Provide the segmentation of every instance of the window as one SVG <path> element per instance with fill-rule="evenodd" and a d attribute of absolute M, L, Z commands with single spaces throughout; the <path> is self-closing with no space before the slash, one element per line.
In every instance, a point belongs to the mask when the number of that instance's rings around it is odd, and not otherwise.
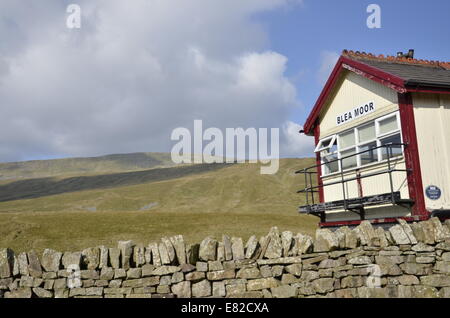
<path fill-rule="evenodd" d="M 373 163 L 380 162 L 388 159 L 388 153 L 390 158 L 402 156 L 403 150 L 401 145 L 402 141 L 399 122 L 399 114 L 398 112 L 382 117 L 360 126 L 346 131 L 339 134 L 327 137 L 321 140 L 317 146 L 315 151 L 320 153 L 323 165 L 322 174 L 327 175 L 344 170 L 360 167 Z M 380 146 L 393 145 L 389 147 L 382 147 Z"/>

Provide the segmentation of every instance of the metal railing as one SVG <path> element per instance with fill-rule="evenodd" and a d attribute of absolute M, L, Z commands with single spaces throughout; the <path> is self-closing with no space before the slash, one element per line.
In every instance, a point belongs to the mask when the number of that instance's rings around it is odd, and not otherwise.
<path fill-rule="evenodd" d="M 407 147 L 407 144 L 401 143 L 389 143 L 389 144 L 378 146 L 343 157 L 302 169 L 295 172 L 297 174 L 303 173 L 305 180 L 305 189 L 297 191 L 297 193 L 306 193 L 306 205 L 310 205 L 310 195 L 312 204 L 313 206 L 315 203 L 315 193 L 319 193 L 318 189 L 337 184 L 342 184 L 342 192 L 345 211 L 349 210 L 348 205 L 346 191 L 346 183 L 383 174 L 389 174 L 390 195 L 392 204 L 396 204 L 395 194 L 392 173 L 397 172 L 410 172 L 410 169 L 397 169 L 391 164 L 394 158 L 392 150 L 394 148 L 401 148 L 403 153 L 403 147 Z M 371 165 L 362 166 L 345 170 L 344 171 L 343 160 L 354 157 L 369 152 L 378 151 L 379 148 L 386 148 L 387 158 L 381 161 L 374 161 L 373 164 L 386 162 L 387 166 L 387 169 L 361 175 L 360 170 L 370 166 Z M 322 166 L 329 165 L 334 162 L 338 162 L 340 180 L 324 183 L 317 177 L 317 185 L 313 185 L 313 175 L 317 175 L 317 170 L 322 171 Z M 352 170 L 356 170 L 357 175 L 355 177 L 345 178 L 345 174 Z M 334 173 L 330 175 L 338 175 Z M 316 171 L 309 171 L 313 169 Z M 327 177 L 328 175 L 323 176 Z"/>

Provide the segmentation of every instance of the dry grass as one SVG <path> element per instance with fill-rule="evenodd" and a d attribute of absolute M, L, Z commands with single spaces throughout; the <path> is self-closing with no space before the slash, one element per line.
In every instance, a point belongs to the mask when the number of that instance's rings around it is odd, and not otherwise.
<path fill-rule="evenodd" d="M 79 250 L 86 247 L 100 245 L 114 246 L 118 240 L 131 239 L 140 244 L 147 244 L 164 236 L 183 234 L 190 243 L 198 242 L 207 236 L 220 238 L 222 233 L 247 239 L 250 235 L 265 235 L 273 225 L 280 229 L 312 234 L 319 222 L 315 217 L 303 216 L 296 212 L 304 197 L 295 192 L 304 186 L 301 177 L 294 174 L 295 170 L 313 163 L 313 159 L 282 159 L 278 173 L 274 175 L 260 175 L 258 164 L 241 164 L 213 169 L 209 167 L 180 176 L 169 169 L 161 172 L 169 178 L 148 178 L 149 171 L 127 174 L 122 173 L 108 174 L 107 184 L 103 175 L 72 179 L 52 178 L 44 180 L 58 190 L 58 184 L 65 184 L 64 190 L 51 195 L 52 191 L 42 191 L 42 184 L 34 183 L 32 187 L 26 182 L 22 186 L 11 187 L 10 183 L 4 182 L 0 189 L 9 189 L 10 193 L 2 193 L 0 197 L 11 196 L 16 190 L 19 197 L 31 189 L 35 195 L 30 199 L 8 200 L 0 203 L 0 247 L 10 247 L 17 251 L 48 248 L 60 250 Z"/>

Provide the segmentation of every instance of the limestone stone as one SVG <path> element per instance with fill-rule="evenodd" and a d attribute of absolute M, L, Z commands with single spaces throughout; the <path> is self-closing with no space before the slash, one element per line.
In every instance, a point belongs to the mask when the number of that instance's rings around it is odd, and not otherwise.
<path fill-rule="evenodd" d="M 152 264 L 152 253 L 151 249 L 147 246 L 145 249 L 144 258 L 145 256 L 145 263 L 148 264 Z"/>
<path fill-rule="evenodd" d="M 217 241 L 209 237 L 207 237 L 201 242 L 199 250 L 199 256 L 200 260 L 205 261 L 212 261 L 216 260 L 217 252 Z"/>
<path fill-rule="evenodd" d="M 403 230 L 407 236 L 411 244 L 417 244 L 418 242 L 416 238 L 413 233 L 413 231 L 409 224 L 404 220 L 402 219 L 398 219 L 399 224 L 402 226 Z"/>
<path fill-rule="evenodd" d="M 225 235 L 222 236 L 222 241 L 224 246 L 225 256 L 225 260 L 227 260 L 228 261 L 233 259 L 232 248 L 231 240 L 229 236 Z"/>
<path fill-rule="evenodd" d="M 114 279 L 126 278 L 126 270 L 122 268 L 119 268 L 114 270 Z"/>
<path fill-rule="evenodd" d="M 355 257 L 348 260 L 348 264 L 357 265 L 365 265 L 373 263 L 369 256 L 358 256 L 360 257 Z"/>
<path fill-rule="evenodd" d="M 298 264 L 292 264 L 285 267 L 286 272 L 287 272 L 293 275 L 300 277 L 302 273 L 302 264 L 300 263 L 296 263 Z"/>
<path fill-rule="evenodd" d="M 245 249 L 245 258 L 249 259 L 254 257 L 259 244 L 257 237 L 254 235 L 250 237 L 246 244 Z"/>
<path fill-rule="evenodd" d="M 211 283 L 207 280 L 203 280 L 199 282 L 192 284 L 192 296 L 195 297 L 206 297 L 211 296 L 212 292 Z"/>
<path fill-rule="evenodd" d="M 165 245 L 169 259 L 169 263 L 167 264 L 174 264 L 176 257 L 175 250 L 172 243 L 170 239 L 166 237 L 162 237 L 164 238 L 161 238 L 161 242 Z"/>
<path fill-rule="evenodd" d="M 339 247 L 339 242 L 333 232 L 328 229 L 319 229 L 317 230 L 316 231 L 316 239 L 314 243 L 314 252 L 327 252 L 335 250 Z"/>
<path fill-rule="evenodd" d="M 217 298 L 218 297 L 224 297 L 226 296 L 226 292 L 225 285 L 223 281 L 212 282 L 212 296 Z"/>
<path fill-rule="evenodd" d="M 197 268 L 194 265 L 190 264 L 182 264 L 180 267 L 182 272 L 185 273 L 191 272 L 195 270 Z"/>
<path fill-rule="evenodd" d="M 38 257 L 37 253 L 33 250 L 27 253 L 29 266 L 28 270 L 31 276 L 36 277 L 41 277 L 42 275 L 42 269 L 41 264 Z"/>
<path fill-rule="evenodd" d="M 289 252 L 291 248 L 293 239 L 293 233 L 289 231 L 284 231 L 281 233 L 282 251 L 283 251 L 282 254 L 283 257 L 287 257 L 289 256 Z"/>
<path fill-rule="evenodd" d="M 283 248 L 282 243 L 279 232 L 277 227 L 272 227 L 268 235 L 269 241 L 267 248 L 264 255 L 266 258 L 271 259 L 281 258 L 283 254 Z"/>
<path fill-rule="evenodd" d="M 152 275 L 159 276 L 172 274 L 181 270 L 182 269 L 178 266 L 159 266 L 161 267 L 157 267 L 153 272 Z"/>
<path fill-rule="evenodd" d="M 5 293 L 4 297 L 7 298 L 31 298 L 32 296 L 32 292 L 31 288 L 27 287 L 22 287 L 24 288 L 19 288 L 10 292 Z"/>
<path fill-rule="evenodd" d="M 377 241 L 377 236 L 374 229 L 372 225 L 369 221 L 365 220 L 360 223 L 355 229 L 358 237 L 361 243 L 361 245 L 366 246 L 380 246 L 379 238 Z"/>
<path fill-rule="evenodd" d="M 184 280 L 184 276 L 183 272 L 176 272 L 172 274 L 171 281 L 172 284 L 178 283 Z"/>
<path fill-rule="evenodd" d="M 20 275 L 29 275 L 28 265 L 28 261 L 27 254 L 24 252 L 23 252 L 19 254 L 17 258 L 19 267 L 19 271 Z"/>
<path fill-rule="evenodd" d="M 252 267 L 248 268 L 243 268 L 238 271 L 236 275 L 237 278 L 248 279 L 254 279 L 263 277 L 261 275 L 261 274 L 260 270 L 256 267 Z"/>
<path fill-rule="evenodd" d="M 421 275 L 420 279 L 421 284 L 428 286 L 435 287 L 450 287 L 450 277 L 449 275 L 439 274 L 434 274 L 436 275 L 422 276 Z"/>
<path fill-rule="evenodd" d="M 208 270 L 211 271 L 217 271 L 225 269 L 223 267 L 223 266 L 222 262 L 218 261 L 209 261 L 208 264 Z"/>
<path fill-rule="evenodd" d="M 142 269 L 140 268 L 129 268 L 127 272 L 127 279 L 133 279 L 140 278 L 142 274 Z"/>
<path fill-rule="evenodd" d="M 256 279 L 248 281 L 247 288 L 247 290 L 251 291 L 256 290 L 260 290 L 274 288 L 280 286 L 280 281 L 274 278 L 270 277 L 271 278 L 264 278 Z"/>
<path fill-rule="evenodd" d="M 416 252 L 434 252 L 435 250 L 435 248 L 433 246 L 425 244 L 426 243 L 420 242 L 419 243 L 413 246 L 412 245 L 412 250 Z"/>
<path fill-rule="evenodd" d="M 186 251 L 186 247 L 184 241 L 184 239 L 182 235 L 178 235 L 176 236 L 170 238 L 170 239 L 175 251 L 177 262 L 180 266 L 187 263 Z"/>
<path fill-rule="evenodd" d="M 107 247 L 103 246 L 99 246 L 100 255 L 99 260 L 99 266 L 97 266 L 101 269 L 105 267 L 108 267 L 109 265 L 108 258 L 109 260 L 109 250 Z"/>
<path fill-rule="evenodd" d="M 437 289 L 434 287 L 430 286 L 416 285 L 417 286 L 413 286 L 413 298 L 437 298 L 439 297 L 439 293 Z"/>
<path fill-rule="evenodd" d="M 341 288 L 355 288 L 363 286 L 365 284 L 366 278 L 361 276 L 348 276 L 341 279 Z"/>
<path fill-rule="evenodd" d="M 12 276 L 13 272 L 14 254 L 12 250 L 7 248 L 2 248 L 4 249 L 0 249 L 0 278 L 7 278 Z"/>
<path fill-rule="evenodd" d="M 437 273 L 444 274 L 450 274 L 450 261 L 437 261 L 434 267 L 434 271 Z"/>
<path fill-rule="evenodd" d="M 63 254 L 62 259 L 62 263 L 64 268 L 80 268 L 81 258 L 82 257 L 81 252 L 67 252 Z"/>
<path fill-rule="evenodd" d="M 274 277 L 278 277 L 282 275 L 284 270 L 284 266 L 278 265 L 276 266 L 274 266 L 271 268 L 272 272 L 272 276 Z"/>
<path fill-rule="evenodd" d="M 192 296 L 191 291 L 191 282 L 187 281 L 182 281 L 184 282 L 181 282 L 174 284 L 171 288 L 172 293 L 176 295 L 178 299 L 179 298 L 189 298 Z"/>
<path fill-rule="evenodd" d="M 100 261 L 100 250 L 97 246 L 93 248 L 88 248 L 82 251 L 82 261 L 86 268 L 90 270 L 94 270 L 98 268 Z"/>
<path fill-rule="evenodd" d="M 144 264 L 146 265 L 142 266 L 142 277 L 147 277 L 152 275 L 154 270 L 155 270 L 155 266 L 151 264 Z"/>
<path fill-rule="evenodd" d="M 57 289 L 63 289 L 67 288 L 67 279 L 65 278 L 59 278 L 54 281 L 54 288 Z"/>
<path fill-rule="evenodd" d="M 304 281 L 312 281 L 319 278 L 319 273 L 316 271 L 303 271 L 301 275 L 301 280 Z"/>
<path fill-rule="evenodd" d="M 271 288 L 271 293 L 274 298 L 292 298 L 297 297 L 298 288 L 296 287 L 286 285 L 284 286 L 278 286 L 280 287 Z"/>
<path fill-rule="evenodd" d="M 311 237 L 308 235 L 303 235 L 299 234 L 297 235 L 298 241 L 298 255 L 300 255 L 308 253 L 312 251 L 314 242 L 312 237 Z"/>
<path fill-rule="evenodd" d="M 241 260 L 245 258 L 244 247 L 242 239 L 240 238 L 233 237 L 231 240 L 231 245 L 233 257 L 234 260 Z"/>
<path fill-rule="evenodd" d="M 334 290 L 334 279 L 332 278 L 320 278 L 318 279 L 313 281 L 312 284 L 312 285 L 314 289 L 317 293 L 324 294 L 328 292 L 330 292 Z"/>
<path fill-rule="evenodd" d="M 81 278 L 84 279 L 99 279 L 99 272 L 95 270 L 81 270 L 80 273 Z"/>
<path fill-rule="evenodd" d="M 423 243 L 434 245 L 436 242 L 435 228 L 432 222 L 429 221 L 431 220 L 429 220 L 418 223 L 419 227 L 420 226 L 423 233 L 424 238 Z"/>
<path fill-rule="evenodd" d="M 288 285 L 298 283 L 300 282 L 300 279 L 291 274 L 282 274 L 281 280 L 281 284 L 284 285 Z"/>
<path fill-rule="evenodd" d="M 219 271 L 207 272 L 207 279 L 211 281 L 214 281 L 228 279 L 234 279 L 235 277 L 235 271 L 233 270 L 223 270 Z"/>
<path fill-rule="evenodd" d="M 121 267 L 126 270 L 128 270 L 131 266 L 131 262 L 134 244 L 133 241 L 129 240 L 130 241 L 119 241 L 118 244 L 118 248 L 121 252 Z"/>
<path fill-rule="evenodd" d="M 151 256 L 153 264 L 153 265 L 157 267 L 162 265 L 158 245 L 157 243 L 150 243 L 147 249 L 151 251 Z"/>
<path fill-rule="evenodd" d="M 401 225 L 398 224 L 389 228 L 389 231 L 392 237 L 396 244 L 410 244 L 411 242 Z"/>
<path fill-rule="evenodd" d="M 197 271 L 205 272 L 208 271 L 208 263 L 206 262 L 198 262 L 197 261 L 196 266 Z"/>
<path fill-rule="evenodd" d="M 197 282 L 202 280 L 205 279 L 206 275 L 205 272 L 199 272 L 195 271 L 197 272 L 191 272 L 187 274 L 186 274 L 185 278 L 188 282 L 189 281 Z"/>
<path fill-rule="evenodd" d="M 136 267 L 140 267 L 144 265 L 146 263 L 145 256 L 145 247 L 141 245 L 138 245 L 134 247 L 133 252 L 133 262 Z"/>
<path fill-rule="evenodd" d="M 406 263 L 402 263 L 404 264 L 400 264 L 400 267 L 405 274 L 414 275 L 428 275 L 432 273 L 432 267 L 428 264 L 407 263 Z"/>
<path fill-rule="evenodd" d="M 35 295 L 40 298 L 51 298 L 53 297 L 53 293 L 52 292 L 45 289 L 44 288 L 36 287 L 37 288 L 33 288 L 32 290 Z"/>
<path fill-rule="evenodd" d="M 421 225 L 420 224 L 415 222 L 415 223 L 410 224 L 410 226 L 412 230 L 414 235 L 418 241 L 419 242 L 425 243 L 428 244 L 428 242 L 426 242 L 426 239 L 424 231 Z"/>
<path fill-rule="evenodd" d="M 101 270 L 100 275 L 100 279 L 105 280 L 112 280 L 114 277 L 114 269 L 110 267 L 103 267 Z"/>
<path fill-rule="evenodd" d="M 429 220 L 429 221 L 432 225 L 434 229 L 435 239 L 436 242 L 441 242 L 445 240 L 450 238 L 450 233 L 447 228 L 443 226 L 439 219 L 440 218 L 434 217 Z"/>
<path fill-rule="evenodd" d="M 111 266 L 115 269 L 119 269 L 121 266 L 121 250 L 117 248 L 110 248 L 109 251 L 109 257 Z"/>
<path fill-rule="evenodd" d="M 171 264 L 171 261 L 167 247 L 163 242 L 160 242 L 158 245 L 159 257 L 160 255 L 161 262 L 163 265 L 167 265 Z"/>
<path fill-rule="evenodd" d="M 419 284 L 419 280 L 416 276 L 412 275 L 403 275 L 397 278 L 397 279 L 401 285 L 408 286 L 413 285 L 417 285 Z"/>

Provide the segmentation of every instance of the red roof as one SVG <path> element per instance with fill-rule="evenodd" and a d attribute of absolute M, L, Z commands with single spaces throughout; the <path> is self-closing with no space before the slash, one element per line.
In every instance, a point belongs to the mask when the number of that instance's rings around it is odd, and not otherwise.
<path fill-rule="evenodd" d="M 364 52 L 356 52 L 344 50 L 332 72 L 311 112 L 304 125 L 303 131 L 309 135 L 313 135 L 313 129 L 317 122 L 322 108 L 326 102 L 329 96 L 340 76 L 345 71 L 350 71 L 379 83 L 396 91 L 401 94 L 409 92 L 417 92 L 450 93 L 450 62 L 444 62 L 420 60 L 408 58 L 388 56 L 368 54 Z"/>

